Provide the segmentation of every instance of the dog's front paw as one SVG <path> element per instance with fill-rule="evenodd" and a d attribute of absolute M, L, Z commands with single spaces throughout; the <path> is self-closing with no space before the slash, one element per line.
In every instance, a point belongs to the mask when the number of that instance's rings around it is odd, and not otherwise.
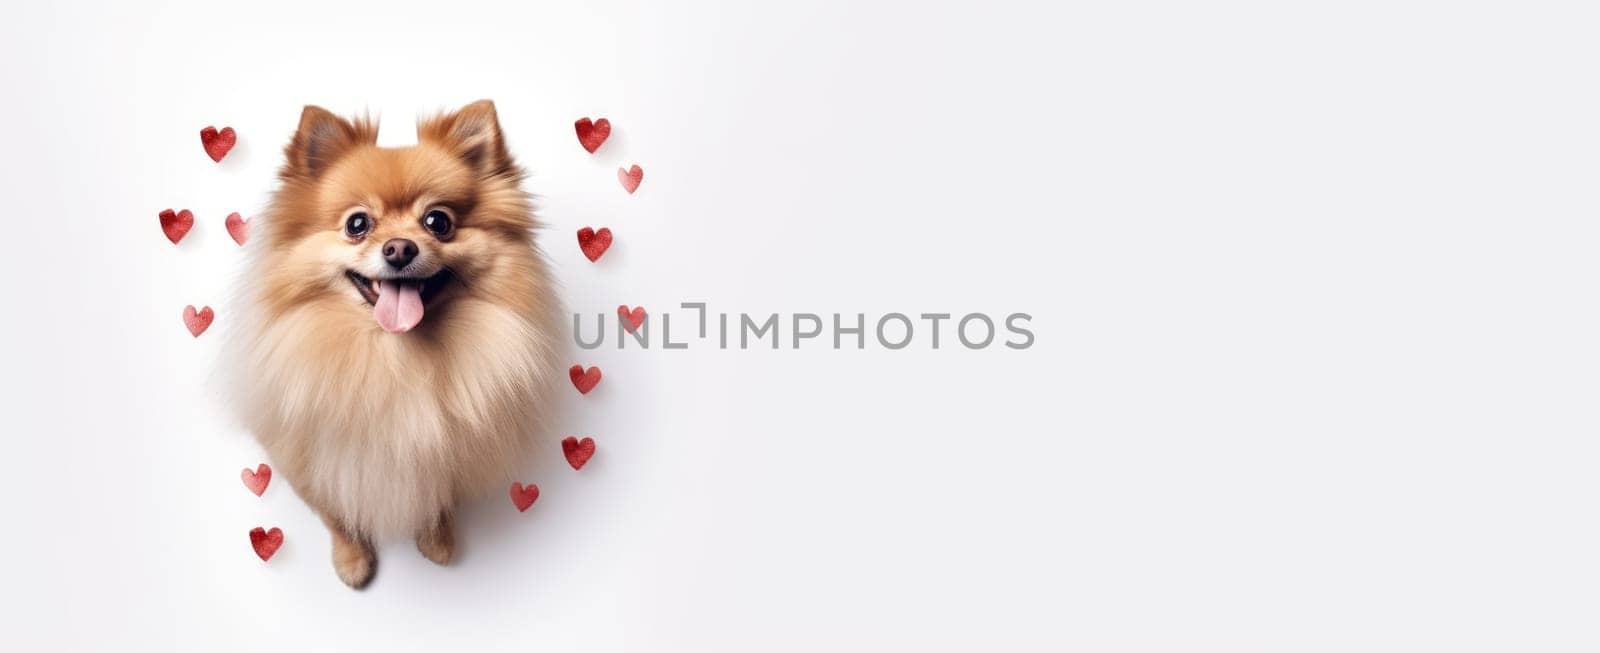
<path fill-rule="evenodd" d="M 436 526 L 425 531 L 419 535 L 416 541 L 418 550 L 429 560 L 440 565 L 447 565 L 453 556 L 454 546 L 453 530 L 450 516 L 444 515 Z"/>
<path fill-rule="evenodd" d="M 362 589 L 371 581 L 376 569 L 376 556 L 371 547 L 359 542 L 335 535 L 333 550 L 333 565 L 338 576 L 346 584 L 355 589 Z"/>

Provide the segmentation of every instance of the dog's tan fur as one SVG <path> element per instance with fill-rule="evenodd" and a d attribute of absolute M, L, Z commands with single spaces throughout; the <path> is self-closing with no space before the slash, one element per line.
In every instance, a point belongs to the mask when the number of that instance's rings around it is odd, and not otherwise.
<path fill-rule="evenodd" d="M 535 224 L 529 197 L 519 186 L 523 175 L 506 150 L 493 103 L 484 100 L 419 123 L 416 147 L 377 148 L 375 123 L 366 119 L 346 121 L 318 107 L 306 107 L 280 173 L 280 185 L 267 211 L 252 221 L 248 267 L 231 327 L 227 366 L 235 375 L 233 403 L 268 454 L 274 469 L 325 520 L 333 534 L 335 569 L 347 585 L 364 587 L 376 569 L 373 541 L 401 535 L 415 538 L 424 556 L 443 565 L 455 551 L 451 514 L 461 499 L 508 486 L 538 432 L 551 381 L 557 378 L 557 305 L 547 267 L 532 241 Z M 374 321 L 373 310 L 345 276 L 390 238 L 409 238 L 455 273 L 455 279 L 428 302 L 424 320 L 408 333 L 387 333 Z M 454 235 L 442 240 L 421 227 L 421 216 L 432 206 L 448 206 L 456 217 Z M 352 206 L 364 207 L 373 221 L 372 232 L 358 242 L 345 234 L 343 220 Z"/>

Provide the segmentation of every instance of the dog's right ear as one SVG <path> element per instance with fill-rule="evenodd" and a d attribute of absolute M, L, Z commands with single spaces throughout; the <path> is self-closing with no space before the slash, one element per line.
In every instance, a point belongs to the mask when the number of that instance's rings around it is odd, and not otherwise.
<path fill-rule="evenodd" d="M 303 110 L 298 129 L 285 151 L 287 160 L 284 170 L 285 176 L 296 176 L 308 178 L 318 177 L 333 163 L 360 144 L 376 144 L 377 128 L 370 118 L 359 118 L 352 122 L 348 122 L 323 108 L 308 104 Z"/>

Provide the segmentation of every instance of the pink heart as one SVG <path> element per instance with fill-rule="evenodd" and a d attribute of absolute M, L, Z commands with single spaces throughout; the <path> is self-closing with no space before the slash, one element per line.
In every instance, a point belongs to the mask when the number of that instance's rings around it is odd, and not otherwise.
<path fill-rule="evenodd" d="M 618 173 L 618 177 L 621 184 L 628 193 L 633 194 L 642 181 L 643 172 L 639 165 L 633 165 L 630 169 L 626 170 L 619 168 Z"/>
<path fill-rule="evenodd" d="M 245 486 L 258 497 L 262 495 L 270 482 L 272 475 L 271 469 L 266 463 L 258 464 L 258 468 L 253 472 L 248 468 L 241 469 L 241 478 Z"/>
<path fill-rule="evenodd" d="M 191 305 L 187 305 L 183 312 L 183 320 L 186 326 L 193 336 L 197 338 L 208 329 L 214 319 L 214 311 L 207 305 L 198 311 Z"/>
<path fill-rule="evenodd" d="M 249 220 L 244 220 L 239 213 L 235 212 L 228 215 L 225 221 L 225 225 L 228 232 L 238 245 L 243 246 L 248 238 L 249 224 Z"/>

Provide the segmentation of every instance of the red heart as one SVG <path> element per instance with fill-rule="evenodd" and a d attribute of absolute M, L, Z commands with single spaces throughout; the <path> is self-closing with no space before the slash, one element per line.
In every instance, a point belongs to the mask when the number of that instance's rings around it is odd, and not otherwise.
<path fill-rule="evenodd" d="M 225 221 L 225 225 L 228 232 L 238 245 L 243 246 L 246 242 L 248 237 L 249 221 L 242 218 L 240 214 L 236 212 L 228 215 Z"/>
<path fill-rule="evenodd" d="M 631 333 L 636 331 L 644 321 L 646 313 L 643 307 L 636 307 L 630 311 L 627 305 L 619 305 L 618 310 L 619 318 L 624 321 L 624 327 Z"/>
<path fill-rule="evenodd" d="M 236 144 L 237 139 L 235 131 L 230 127 L 224 127 L 219 131 L 212 126 L 207 126 L 199 132 L 203 146 L 208 155 L 216 162 L 220 162 Z"/>
<path fill-rule="evenodd" d="M 266 489 L 271 479 L 272 474 L 271 469 L 266 463 L 258 464 L 258 468 L 253 472 L 248 468 L 241 469 L 241 478 L 245 486 L 258 497 L 262 495 Z"/>
<path fill-rule="evenodd" d="M 159 213 L 159 220 L 163 231 L 171 243 L 176 244 L 187 234 L 194 224 L 194 215 L 186 209 L 175 212 L 171 209 L 165 209 Z"/>
<path fill-rule="evenodd" d="M 576 437 L 570 436 L 562 440 L 561 445 L 566 459 L 574 470 L 580 470 L 595 453 L 595 444 L 592 438 L 586 437 L 580 441 Z"/>
<path fill-rule="evenodd" d="M 183 320 L 186 326 L 193 336 L 197 338 L 208 329 L 214 319 L 214 311 L 207 305 L 197 312 L 193 305 L 187 305 L 183 312 Z"/>
<path fill-rule="evenodd" d="M 252 546 L 256 553 L 264 562 L 270 559 L 283 543 L 284 537 L 282 531 L 276 526 L 269 531 L 257 526 L 249 534 Z"/>
<path fill-rule="evenodd" d="M 539 498 L 539 487 L 535 484 L 529 484 L 525 489 L 520 482 L 515 482 L 511 485 L 510 492 L 511 499 L 519 511 L 525 511 Z"/>
<path fill-rule="evenodd" d="M 582 365 L 573 365 L 569 370 L 569 375 L 573 384 L 581 394 L 586 394 L 592 390 L 601 380 L 601 370 L 597 367 L 590 367 L 586 371 Z"/>
<path fill-rule="evenodd" d="M 633 165 L 630 170 L 618 169 L 618 177 L 620 182 L 626 191 L 631 194 L 633 194 L 642 181 L 643 173 L 642 169 L 637 165 Z"/>
<path fill-rule="evenodd" d="M 577 233 L 580 248 L 589 260 L 596 261 L 605 253 L 612 244 L 613 238 L 611 230 L 603 227 L 598 232 L 588 227 L 583 227 Z"/>
<path fill-rule="evenodd" d="M 590 117 L 583 117 L 575 122 L 576 133 L 581 145 L 589 152 L 593 153 L 604 143 L 611 133 L 611 126 L 607 118 L 602 118 L 591 123 Z"/>
<path fill-rule="evenodd" d="M 209 306 L 202 307 L 199 312 L 195 312 L 194 304 L 184 307 L 184 327 L 189 327 L 189 333 L 193 333 L 196 339 L 211 327 L 211 322 L 216 316 Z"/>

